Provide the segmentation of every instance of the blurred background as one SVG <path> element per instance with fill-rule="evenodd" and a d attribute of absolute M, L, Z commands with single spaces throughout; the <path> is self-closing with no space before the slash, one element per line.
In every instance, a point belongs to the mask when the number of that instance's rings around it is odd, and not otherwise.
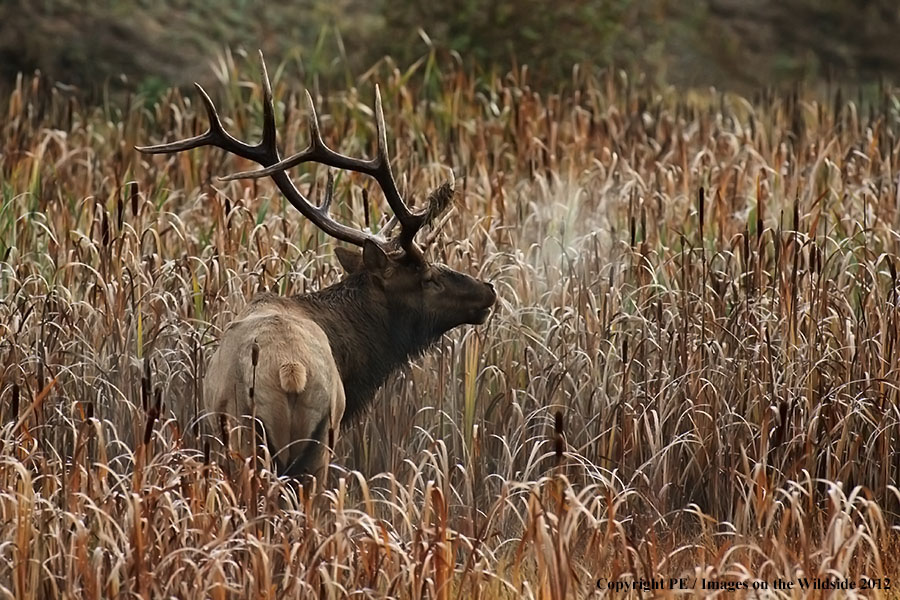
<path fill-rule="evenodd" d="M 388 59 L 403 70 L 421 60 L 462 62 L 468 70 L 501 72 L 527 63 L 532 85 L 554 86 L 567 80 L 574 64 L 618 67 L 643 74 L 655 82 L 689 86 L 713 85 L 745 93 L 760 87 L 829 80 L 862 84 L 896 80 L 900 70 L 897 34 L 900 29 L 900 3 L 896 0 L 571 0 L 409 0 L 301 0 L 283 3 L 241 0 L 0 0 L 0 87 L 8 88 L 20 72 L 29 75 L 37 70 L 88 95 L 126 90 L 153 96 L 173 84 L 181 86 L 193 81 L 208 82 L 214 75 L 210 62 L 227 48 L 252 52 L 261 47 L 271 64 L 288 64 L 301 78 L 350 85 L 355 78 Z"/>

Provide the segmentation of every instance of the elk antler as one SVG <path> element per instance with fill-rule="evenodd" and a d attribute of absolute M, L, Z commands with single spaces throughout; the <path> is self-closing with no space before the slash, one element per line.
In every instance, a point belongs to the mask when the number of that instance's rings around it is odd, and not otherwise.
<path fill-rule="evenodd" d="M 377 153 L 373 159 L 354 158 L 338 153 L 327 146 L 322 138 L 314 103 L 308 91 L 307 96 L 311 115 L 309 121 L 310 142 L 306 149 L 285 159 L 280 159 L 276 143 L 275 115 L 272 92 L 264 59 L 260 51 L 264 90 L 264 119 L 262 140 L 257 145 L 249 145 L 235 138 L 225 131 L 213 102 L 201 86 L 196 84 L 210 121 L 209 129 L 204 134 L 176 142 L 136 148 L 140 152 L 155 154 L 174 153 L 204 146 L 214 146 L 263 166 L 261 170 L 238 173 L 220 178 L 224 181 L 270 176 L 286 199 L 302 214 L 329 236 L 361 247 L 367 239 L 373 241 L 387 251 L 399 246 L 409 257 L 422 259 L 422 251 L 415 242 L 415 237 L 426 223 L 430 223 L 446 210 L 454 196 L 451 184 L 443 184 L 429 196 L 429 206 L 413 213 L 401 197 L 392 173 L 389 159 L 380 91 L 376 85 L 375 111 L 377 142 Z M 333 189 L 331 183 L 327 186 L 325 198 L 320 206 L 315 206 L 300 192 L 286 173 L 287 169 L 306 162 L 313 162 L 339 169 L 362 173 L 376 180 L 400 225 L 400 233 L 394 238 L 389 239 L 341 224 L 333 219 L 329 210 Z"/>

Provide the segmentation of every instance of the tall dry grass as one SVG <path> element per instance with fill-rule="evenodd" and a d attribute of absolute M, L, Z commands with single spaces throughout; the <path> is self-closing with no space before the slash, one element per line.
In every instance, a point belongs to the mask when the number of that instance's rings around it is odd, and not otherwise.
<path fill-rule="evenodd" d="M 359 88 L 318 97 L 327 140 L 349 154 L 368 154 L 373 144 L 371 80 L 381 80 L 395 165 L 409 196 L 420 199 L 453 168 L 465 175 L 465 207 L 448 225 L 434 258 L 493 281 L 501 299 L 487 326 L 460 330 L 384 386 L 371 413 L 341 438 L 327 481 L 305 491 L 237 452 L 246 422 L 203 418 L 198 409 L 204 366 L 222 327 L 262 288 L 292 294 L 320 288 L 338 277 L 329 239 L 286 207 L 267 181 L 219 183 L 216 177 L 251 165 L 209 149 L 161 159 L 139 156 L 132 145 L 184 137 L 206 128 L 196 100 L 173 90 L 154 108 L 84 107 L 42 79 L 22 79 L 6 103 L 0 145 L 0 596 L 20 598 L 101 597 L 245 597 L 552 598 L 625 597 L 596 584 L 683 576 L 700 597 L 704 580 L 771 584 L 779 578 L 879 579 L 896 575 L 898 508 L 898 216 L 900 95 L 888 88 L 864 102 L 797 93 L 747 99 L 724 94 L 650 90 L 622 75 L 575 72 L 567 88 L 550 94 L 529 88 L 526 70 L 485 83 L 458 72 L 405 73 L 382 68 L 361 79 Z M 249 139 L 259 135 L 261 95 L 257 68 L 225 58 L 218 67 L 220 111 L 233 131 Z M 278 72 L 274 81 L 283 151 L 305 145 L 305 109 L 289 72 Z M 355 174 L 337 177 L 338 217 L 360 225 L 385 218 L 376 201 L 363 216 L 362 188 L 371 184 Z M 293 173 L 302 188 L 322 186 L 322 169 Z M 762 590 L 757 597 L 804 597 L 793 591 Z"/>

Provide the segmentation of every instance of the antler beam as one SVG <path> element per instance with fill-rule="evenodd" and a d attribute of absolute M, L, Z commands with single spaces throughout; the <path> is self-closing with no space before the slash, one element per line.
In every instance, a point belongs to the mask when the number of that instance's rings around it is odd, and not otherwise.
<path fill-rule="evenodd" d="M 138 151 L 149 154 L 162 154 L 175 153 L 205 146 L 214 146 L 241 157 L 267 167 L 278 163 L 280 159 L 277 147 L 274 102 L 265 62 L 260 51 L 264 90 L 264 119 L 262 140 L 257 145 L 250 145 L 235 138 L 225 130 L 214 104 L 202 86 L 195 84 L 199 92 L 209 119 L 209 128 L 204 134 L 183 140 L 165 144 L 135 147 Z M 383 246 L 389 245 L 381 237 L 344 225 L 334 220 L 329 213 L 329 198 L 320 206 L 315 206 L 300 192 L 283 170 L 271 174 L 272 179 L 285 198 L 302 214 L 328 235 L 337 239 L 360 247 L 368 238 Z"/>
<path fill-rule="evenodd" d="M 373 159 L 352 158 L 329 148 L 322 138 L 319 121 L 314 102 L 308 90 L 306 94 L 310 112 L 309 126 L 310 142 L 306 149 L 282 160 L 277 149 L 274 105 L 272 92 L 264 59 L 260 51 L 264 90 L 264 121 L 262 141 L 255 145 L 250 145 L 235 138 L 224 129 L 214 104 L 202 87 L 195 83 L 209 118 L 209 129 L 204 134 L 176 142 L 135 148 L 142 152 L 152 154 L 174 153 L 204 146 L 214 146 L 261 165 L 263 169 L 238 173 L 222 177 L 223 181 L 267 177 L 271 177 L 285 198 L 302 214 L 327 234 L 339 240 L 360 246 L 367 240 L 374 241 L 387 250 L 399 247 L 412 258 L 422 258 L 422 251 L 415 242 L 415 237 L 425 224 L 431 223 L 447 209 L 453 197 L 452 184 L 443 184 L 429 196 L 429 205 L 419 211 L 412 211 L 400 195 L 390 164 L 380 90 L 376 85 L 375 104 L 375 119 L 377 139 L 377 154 Z M 287 170 L 308 161 L 370 176 L 377 182 L 394 214 L 393 222 L 399 223 L 400 231 L 396 236 L 389 239 L 341 224 L 332 218 L 329 211 L 331 189 L 326 195 L 326 199 L 321 206 L 315 206 L 297 188 L 287 174 Z"/>

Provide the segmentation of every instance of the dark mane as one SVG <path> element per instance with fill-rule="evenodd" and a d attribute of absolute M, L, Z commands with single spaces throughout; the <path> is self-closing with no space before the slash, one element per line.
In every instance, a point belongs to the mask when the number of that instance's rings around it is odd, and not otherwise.
<path fill-rule="evenodd" d="M 394 371 L 420 355 L 437 341 L 441 335 L 421 311 L 392 310 L 374 297 L 372 276 L 364 271 L 349 276 L 337 283 L 320 291 L 294 297 L 297 302 L 309 308 L 308 314 L 326 332 L 343 383 L 346 397 L 346 409 L 342 420 L 345 424 L 351 421 L 367 407 L 378 389 Z"/>

